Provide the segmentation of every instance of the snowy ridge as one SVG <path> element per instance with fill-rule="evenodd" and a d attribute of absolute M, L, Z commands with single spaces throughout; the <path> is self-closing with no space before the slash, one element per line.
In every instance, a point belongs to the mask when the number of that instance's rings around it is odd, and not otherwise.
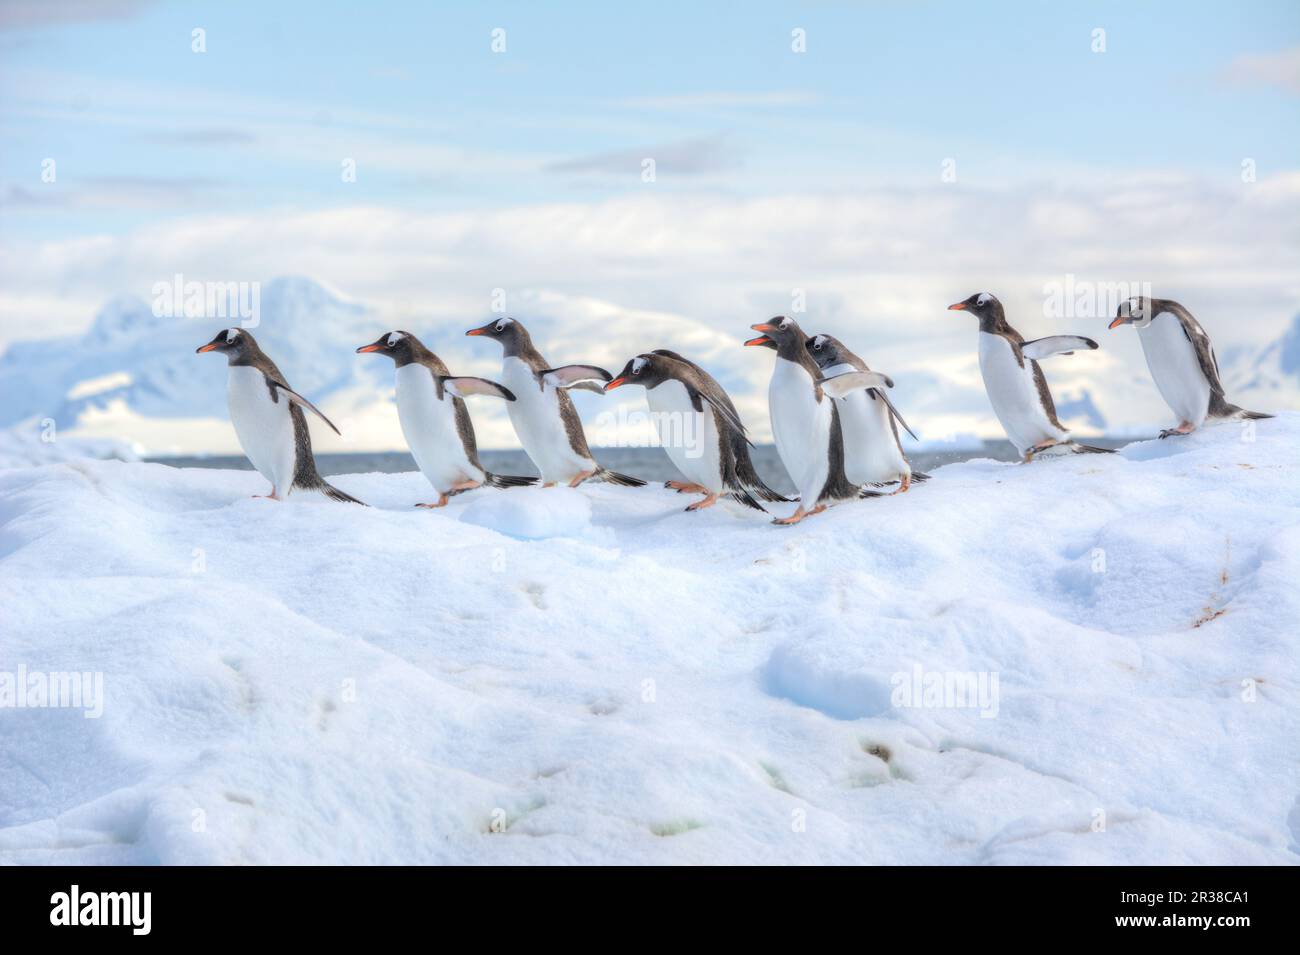
<path fill-rule="evenodd" d="M 977 460 L 938 469 L 933 481 L 902 496 L 843 505 L 786 530 L 731 505 L 683 515 L 684 498 L 662 489 L 586 488 L 465 493 L 440 513 L 412 509 L 430 493 L 419 474 L 343 476 L 336 483 L 375 506 L 365 509 L 303 496 L 281 504 L 247 498 L 266 489 L 256 474 L 89 460 L 0 473 L 0 670 L 104 672 L 103 717 L 89 720 L 76 710 L 0 708 L 0 862 L 204 863 L 387 862 L 1300 863 L 1300 678 L 1293 621 L 1300 617 L 1300 414 L 1287 413 L 1250 431 L 1232 422 L 1177 440 L 1137 442 L 1118 455 L 1072 457 L 1020 466 Z M 895 707 L 895 675 L 922 671 L 996 674 L 995 707 Z M 526 507 L 548 507 L 548 520 L 530 520 Z"/>

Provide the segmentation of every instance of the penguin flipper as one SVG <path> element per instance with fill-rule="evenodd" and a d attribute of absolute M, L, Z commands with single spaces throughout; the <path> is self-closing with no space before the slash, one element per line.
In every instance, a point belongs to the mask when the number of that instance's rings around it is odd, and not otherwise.
<path fill-rule="evenodd" d="M 871 389 L 871 393 L 883 400 L 890 413 L 898 424 L 915 440 L 920 440 L 902 417 L 883 390 L 875 389 Z"/>
<path fill-rule="evenodd" d="M 576 365 L 576 364 L 543 370 L 537 373 L 540 382 L 544 385 L 548 384 L 557 389 L 575 387 L 590 383 L 599 382 L 603 383 L 611 381 L 613 377 L 607 370 L 593 365 Z M 595 389 L 603 393 L 603 389 Z"/>
<path fill-rule="evenodd" d="M 1082 336 L 1062 335 L 1056 335 L 1025 342 L 1021 346 L 1021 352 L 1026 359 L 1039 360 L 1058 354 L 1070 354 L 1076 350 L 1093 350 L 1099 348 L 1098 343 L 1091 339 Z"/>
<path fill-rule="evenodd" d="M 709 395 L 701 391 L 687 387 L 694 404 L 699 411 L 703 410 L 702 402 L 707 402 L 714 412 L 717 421 L 742 439 L 751 447 L 755 447 L 748 437 L 744 426 L 733 409 L 718 401 L 713 400 Z"/>
<path fill-rule="evenodd" d="M 322 420 L 337 434 L 341 436 L 339 429 L 315 405 L 282 382 L 272 380 L 271 383 L 274 388 L 283 393 L 290 402 L 297 404 L 315 414 Z"/>
<path fill-rule="evenodd" d="M 455 397 L 462 398 L 472 395 L 484 395 L 503 398 L 508 401 L 515 401 L 516 397 L 513 392 L 498 383 L 480 377 L 451 377 L 445 376 L 440 378 L 440 384 Z"/>
<path fill-rule="evenodd" d="M 824 392 L 835 398 L 841 398 L 856 391 L 870 388 L 877 389 L 884 387 L 893 388 L 893 381 L 887 376 L 877 372 L 851 372 L 822 379 L 818 382 Z"/>

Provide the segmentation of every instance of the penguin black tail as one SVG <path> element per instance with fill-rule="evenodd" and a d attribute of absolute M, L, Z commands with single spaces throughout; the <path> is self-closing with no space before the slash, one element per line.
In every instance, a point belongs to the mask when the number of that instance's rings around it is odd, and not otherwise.
<path fill-rule="evenodd" d="M 319 490 L 330 499 L 338 502 L 351 503 L 363 506 L 368 506 L 363 502 L 341 490 L 326 482 L 322 481 Z"/>
<path fill-rule="evenodd" d="M 531 486 L 537 484 L 538 478 L 510 475 L 501 475 L 485 472 L 484 486 L 501 489 L 517 487 Z"/>
<path fill-rule="evenodd" d="M 766 513 L 765 509 L 758 503 L 747 489 L 739 488 L 729 492 L 726 496 L 739 503 L 756 510 L 762 513 Z"/>
<path fill-rule="evenodd" d="M 1274 414 L 1243 410 L 1240 415 L 1241 418 L 1247 420 L 1257 420 L 1275 418 Z"/>
<path fill-rule="evenodd" d="M 869 489 L 868 487 L 862 487 L 859 492 L 857 497 L 861 499 L 888 496 L 885 492 L 878 491 Z"/>
<path fill-rule="evenodd" d="M 913 471 L 911 475 L 911 481 L 914 483 L 923 483 L 931 479 L 931 475 L 925 472 Z"/>
<path fill-rule="evenodd" d="M 608 483 L 626 487 L 640 487 L 646 484 L 644 480 L 619 473 L 601 467 L 587 480 L 598 482 Z"/>
<path fill-rule="evenodd" d="M 1095 454 L 1116 453 L 1115 449 L 1111 449 L 1072 442 L 1074 453 L 1086 453 Z"/>

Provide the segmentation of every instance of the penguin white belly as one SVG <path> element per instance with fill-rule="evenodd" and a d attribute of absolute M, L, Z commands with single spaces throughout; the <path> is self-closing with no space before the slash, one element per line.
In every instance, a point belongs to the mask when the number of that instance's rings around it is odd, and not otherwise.
<path fill-rule="evenodd" d="M 1138 327 L 1137 331 L 1151 375 L 1162 397 L 1181 422 L 1187 422 L 1195 426 L 1201 425 L 1207 416 L 1211 390 L 1209 383 L 1201 369 L 1194 346 L 1187 338 L 1177 317 L 1168 313 L 1161 313 L 1147 327 Z"/>
<path fill-rule="evenodd" d="M 898 480 L 912 472 L 901 451 L 891 425 L 891 415 L 883 400 L 872 397 L 867 390 L 860 390 L 836 400 L 844 438 L 845 472 L 850 482 L 855 484 L 880 483 Z M 824 369 L 824 378 L 855 372 L 857 368 L 848 363 Z"/>
<path fill-rule="evenodd" d="M 711 407 L 705 402 L 703 413 L 695 410 L 687 390 L 678 380 L 668 380 L 647 391 L 647 398 L 661 446 L 687 481 L 700 484 L 714 495 L 724 491 L 718 429 Z"/>
<path fill-rule="evenodd" d="M 433 375 L 429 367 L 416 363 L 409 363 L 396 370 L 396 397 L 400 425 L 413 457 L 424 476 L 440 494 L 446 493 L 454 485 L 466 480 L 483 481 L 483 471 L 471 464 L 456 426 L 455 408 L 452 396 L 444 391 L 444 399 L 438 399 Z"/>
<path fill-rule="evenodd" d="M 829 446 L 832 415 L 829 395 L 817 402 L 811 376 L 800 364 L 777 357 L 769 389 L 769 407 L 774 439 L 779 455 L 799 493 L 804 509 L 813 509 L 829 477 Z"/>
<path fill-rule="evenodd" d="M 1040 442 L 1050 439 L 1065 440 L 1068 433 L 1052 424 L 1043 405 L 1034 380 L 1031 362 L 1026 358 L 1023 367 L 1019 364 L 1010 342 L 1002 336 L 980 331 L 979 336 L 979 359 L 982 376 L 991 405 L 1008 438 L 1022 453 Z"/>
<path fill-rule="evenodd" d="M 516 401 L 506 403 L 510 419 L 523 448 L 540 472 L 542 483 L 567 482 L 580 473 L 596 467 L 596 463 L 573 450 L 560 411 L 557 391 L 551 385 L 542 390 L 528 365 L 518 358 L 508 357 L 503 363 L 501 383 L 516 395 Z"/>
<path fill-rule="evenodd" d="M 252 464 L 273 486 L 276 493 L 283 497 L 290 492 L 295 471 L 296 451 L 294 427 L 289 399 L 281 393 L 274 401 L 265 376 L 259 369 L 246 366 L 230 366 L 228 378 L 228 403 L 231 420 L 241 447 Z"/>

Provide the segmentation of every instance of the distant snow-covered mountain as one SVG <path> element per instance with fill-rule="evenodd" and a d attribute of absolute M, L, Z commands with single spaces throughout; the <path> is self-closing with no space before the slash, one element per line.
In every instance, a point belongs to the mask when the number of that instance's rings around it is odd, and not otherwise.
<path fill-rule="evenodd" d="M 38 417 L 53 419 L 60 428 L 73 428 L 87 411 L 121 401 L 136 415 L 168 418 L 225 417 L 225 362 L 195 359 L 194 350 L 232 320 L 159 316 L 140 298 L 123 296 L 108 301 L 84 335 L 13 343 L 0 357 L 0 428 Z M 295 387 L 320 399 L 379 370 L 357 362 L 350 349 L 339 348 L 339 342 L 361 341 L 369 331 L 367 308 L 336 296 L 316 282 L 301 278 L 279 278 L 263 285 L 260 296 L 260 323 L 251 330 L 264 349 L 275 359 Z"/>
<path fill-rule="evenodd" d="M 1220 356 L 1221 375 L 1230 400 L 1254 410 L 1271 410 L 1294 407 L 1300 402 L 1300 315 L 1297 315 L 1283 335 L 1269 345 L 1255 351 L 1236 349 Z M 1252 402 L 1260 404 L 1259 408 L 1253 408 Z"/>

